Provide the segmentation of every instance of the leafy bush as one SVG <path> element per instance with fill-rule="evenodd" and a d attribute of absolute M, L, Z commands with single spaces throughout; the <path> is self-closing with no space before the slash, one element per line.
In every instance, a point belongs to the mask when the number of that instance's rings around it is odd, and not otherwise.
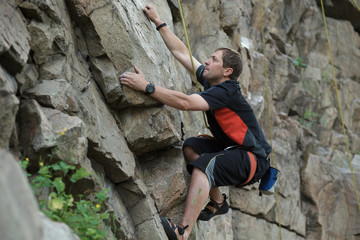
<path fill-rule="evenodd" d="M 86 198 L 82 195 L 77 196 L 78 201 L 75 201 L 72 195 L 65 192 L 66 186 L 63 179 L 69 179 L 72 183 L 91 175 L 82 168 L 78 168 L 74 165 L 65 163 L 64 161 L 58 161 L 56 162 L 52 159 L 54 154 L 50 154 L 46 163 L 40 159 L 39 170 L 35 173 L 27 173 L 31 186 L 39 202 L 40 210 L 50 218 L 54 220 L 66 223 L 82 240 L 97 240 L 106 238 L 106 233 L 102 228 L 103 220 L 109 219 L 109 212 L 101 212 L 101 207 L 103 203 L 108 197 L 105 190 L 99 192 L 94 194 L 94 199 Z M 21 162 L 21 166 L 26 170 L 30 160 L 26 158 Z M 42 196 L 47 192 L 46 197 Z"/>

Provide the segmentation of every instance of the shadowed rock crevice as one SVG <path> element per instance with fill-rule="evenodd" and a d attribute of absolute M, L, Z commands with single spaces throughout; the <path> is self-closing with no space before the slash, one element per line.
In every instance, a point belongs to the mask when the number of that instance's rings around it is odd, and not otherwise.
<path fill-rule="evenodd" d="M 329 1 L 324 1 L 324 5 L 325 15 L 336 19 L 345 20 L 350 21 L 353 26 L 356 32 L 357 31 L 360 35 L 360 21 L 359 23 L 360 16 L 360 12 L 355 5 L 352 0 L 331 0 Z M 321 9 L 321 1 L 317 0 L 317 4 Z M 360 8 L 358 1 L 357 4 Z"/>

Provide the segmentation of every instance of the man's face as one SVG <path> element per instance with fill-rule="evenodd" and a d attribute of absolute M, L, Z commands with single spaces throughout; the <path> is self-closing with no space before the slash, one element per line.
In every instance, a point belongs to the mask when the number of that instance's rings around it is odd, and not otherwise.
<path fill-rule="evenodd" d="M 224 70 L 223 65 L 223 59 L 222 61 L 223 55 L 221 50 L 219 50 L 212 54 L 210 58 L 209 59 L 205 61 L 205 68 L 203 73 L 203 77 L 210 83 L 213 82 L 217 82 L 217 81 L 222 79 Z"/>

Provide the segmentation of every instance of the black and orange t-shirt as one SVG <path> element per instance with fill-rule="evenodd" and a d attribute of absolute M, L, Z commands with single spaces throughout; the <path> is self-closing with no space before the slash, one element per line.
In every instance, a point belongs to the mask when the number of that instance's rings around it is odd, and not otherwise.
<path fill-rule="evenodd" d="M 211 86 L 203 77 L 203 73 L 205 66 L 201 65 L 197 70 L 197 77 L 199 81 L 204 87 L 204 91 L 199 93 L 208 103 L 210 107 L 210 110 L 206 112 L 209 126 L 214 137 L 224 145 L 229 146 L 238 145 L 249 150 L 259 157 L 267 157 L 271 151 L 271 147 L 266 140 L 262 130 L 257 120 L 253 110 L 242 94 L 238 81 L 233 80 L 229 80 L 219 84 Z"/>

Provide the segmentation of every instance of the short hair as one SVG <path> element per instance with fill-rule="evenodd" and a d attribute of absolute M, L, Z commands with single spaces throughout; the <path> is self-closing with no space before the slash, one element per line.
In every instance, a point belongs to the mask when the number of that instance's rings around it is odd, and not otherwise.
<path fill-rule="evenodd" d="M 229 75 L 230 79 L 237 80 L 240 75 L 241 75 L 243 68 L 242 59 L 240 53 L 232 49 L 228 48 L 221 47 L 221 48 L 216 49 L 216 51 L 222 51 L 223 55 L 223 67 L 226 68 L 232 68 L 233 70 L 233 72 L 230 76 Z"/>

